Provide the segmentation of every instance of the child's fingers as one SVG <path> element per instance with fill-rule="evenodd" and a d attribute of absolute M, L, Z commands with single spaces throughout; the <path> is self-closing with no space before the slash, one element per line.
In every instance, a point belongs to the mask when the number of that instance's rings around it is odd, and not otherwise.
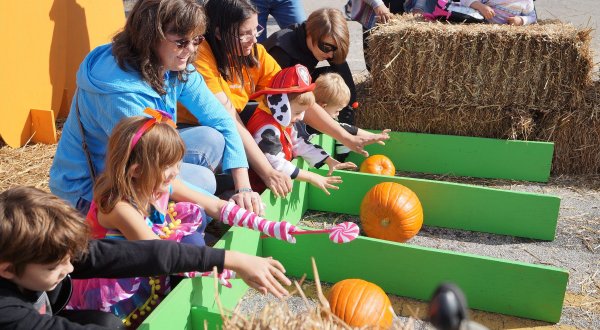
<path fill-rule="evenodd" d="M 327 189 L 326 185 L 322 185 L 321 184 L 320 189 L 326 193 L 328 195 L 330 195 L 330 193 Z"/>
<path fill-rule="evenodd" d="M 384 146 L 385 144 L 386 143 L 382 141 L 378 141 L 377 143 Z"/>
<path fill-rule="evenodd" d="M 287 285 L 291 285 L 291 281 L 284 275 L 286 271 L 283 265 L 278 261 L 269 256 L 269 259 L 267 259 L 271 266 L 275 268 L 279 272 L 276 272 L 277 277 L 281 280 L 280 281 Z"/>
<path fill-rule="evenodd" d="M 278 293 L 281 296 L 285 296 L 289 295 L 289 292 L 282 286 L 281 282 L 287 282 L 280 279 L 280 275 L 281 273 L 276 269 L 271 267 L 270 272 L 270 273 L 266 275 L 268 282 L 269 280 L 270 287 L 273 291 Z"/>
<path fill-rule="evenodd" d="M 329 189 L 339 190 L 339 187 L 331 184 L 328 184 L 327 187 Z"/>

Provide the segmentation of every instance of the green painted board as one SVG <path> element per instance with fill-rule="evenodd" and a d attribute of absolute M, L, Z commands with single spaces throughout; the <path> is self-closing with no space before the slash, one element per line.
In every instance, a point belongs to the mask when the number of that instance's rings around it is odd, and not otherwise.
<path fill-rule="evenodd" d="M 375 143 L 364 148 L 371 154 L 384 154 L 392 160 L 397 170 L 404 171 L 486 178 L 494 178 L 540 182 L 547 182 L 550 175 L 554 144 L 550 142 L 542 142 L 511 140 L 504 140 L 485 138 L 429 134 L 398 132 L 390 132 L 390 138 L 384 146 Z M 360 165 L 364 159 L 360 154 L 351 153 L 348 160 Z M 329 143 L 330 138 L 322 138 L 321 141 Z M 325 149 L 331 151 L 334 149 Z"/>
<path fill-rule="evenodd" d="M 181 281 L 179 285 L 172 291 L 144 321 L 138 328 L 138 330 L 160 330 L 167 329 L 190 330 L 198 329 L 195 324 L 190 315 L 190 310 L 192 306 L 189 296 L 192 291 L 192 284 L 189 279 Z"/>
<path fill-rule="evenodd" d="M 560 318 L 569 273 L 564 270 L 552 267 L 515 262 L 385 241 L 364 237 L 360 237 L 349 243 L 338 245 L 330 242 L 326 236 L 312 235 L 303 235 L 297 237 L 297 243 L 293 245 L 272 239 L 263 240 L 263 252 L 281 261 L 287 271 L 288 276 L 312 275 L 310 256 L 315 257 L 321 281 L 333 283 L 346 278 L 361 278 L 377 284 L 388 293 L 427 301 L 440 282 L 449 281 L 456 283 L 465 293 L 470 308 L 557 323 Z"/>
<path fill-rule="evenodd" d="M 344 182 L 340 186 L 340 190 L 330 190 L 331 194 L 328 198 L 323 191 L 308 185 L 308 209 L 358 215 L 362 198 L 371 187 L 381 182 L 397 182 L 415 191 L 424 207 L 424 225 L 484 232 L 546 240 L 554 240 L 558 218 L 560 198 L 546 195 L 502 190 L 461 184 L 420 179 L 375 175 L 355 172 L 337 171 L 336 174 L 341 176 Z M 322 175 L 326 175 L 327 171 L 310 169 Z"/>

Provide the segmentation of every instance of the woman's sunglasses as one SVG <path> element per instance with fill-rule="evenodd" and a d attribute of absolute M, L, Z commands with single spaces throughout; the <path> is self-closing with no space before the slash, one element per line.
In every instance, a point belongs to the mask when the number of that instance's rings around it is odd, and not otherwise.
<path fill-rule="evenodd" d="M 195 46 L 199 45 L 205 40 L 204 36 L 200 35 L 197 36 L 191 39 L 181 39 L 173 41 L 168 39 L 166 39 L 166 40 L 175 44 L 178 49 L 180 49 L 187 48 L 190 43 L 191 43 Z"/>
<path fill-rule="evenodd" d="M 326 42 L 320 41 L 319 41 L 317 45 L 320 50 L 324 53 L 334 52 L 338 49 L 337 46 L 331 44 Z"/>

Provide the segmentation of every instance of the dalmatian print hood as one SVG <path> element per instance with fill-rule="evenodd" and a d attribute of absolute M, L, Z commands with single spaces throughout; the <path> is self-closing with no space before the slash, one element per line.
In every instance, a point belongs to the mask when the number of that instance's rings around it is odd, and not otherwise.
<path fill-rule="evenodd" d="M 289 100 L 287 94 L 268 94 L 266 97 L 268 106 L 270 110 L 272 115 L 277 122 L 284 127 L 290 126 L 291 116 L 291 108 Z"/>

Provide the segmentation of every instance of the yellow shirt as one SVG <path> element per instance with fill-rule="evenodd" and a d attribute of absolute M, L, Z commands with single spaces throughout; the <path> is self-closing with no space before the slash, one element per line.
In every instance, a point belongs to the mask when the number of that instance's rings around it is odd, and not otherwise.
<path fill-rule="evenodd" d="M 275 60 L 265 49 L 263 45 L 257 43 L 257 51 L 256 56 L 259 63 L 257 66 L 250 68 L 244 68 L 244 86 L 241 86 L 241 82 L 236 77 L 231 81 L 227 81 L 219 74 L 215 58 L 208 42 L 203 42 L 199 47 L 195 66 L 204 79 L 209 89 L 215 94 L 223 91 L 232 103 L 234 108 L 239 112 L 243 110 L 249 100 L 250 95 L 268 86 L 271 80 L 281 69 Z M 179 103 L 178 108 L 178 122 L 183 123 L 198 123 L 197 119 L 183 106 Z M 265 108 L 262 95 L 258 101 L 261 108 Z M 252 85 L 249 79 L 254 82 L 254 91 Z"/>

